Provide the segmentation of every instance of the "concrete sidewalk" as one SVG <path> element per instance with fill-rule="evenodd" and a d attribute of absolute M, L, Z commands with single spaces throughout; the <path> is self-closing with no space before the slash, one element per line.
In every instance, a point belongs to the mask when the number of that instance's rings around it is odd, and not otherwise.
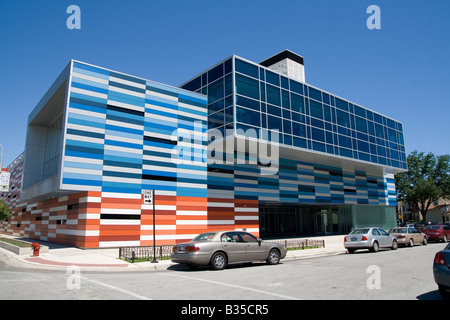
<path fill-rule="evenodd" d="M 49 252 L 41 253 L 37 258 L 30 255 L 18 255 L 7 250 L 0 248 L 0 253 L 4 254 L 10 258 L 10 263 L 14 260 L 19 263 L 22 267 L 55 270 L 59 270 L 64 269 L 70 266 L 76 266 L 87 271 L 103 271 L 164 270 L 172 266 L 177 265 L 169 260 L 159 260 L 158 263 L 145 262 L 129 263 L 119 259 L 119 248 L 105 249 L 82 249 L 53 244 L 49 244 Z M 333 236 L 311 237 L 307 239 L 318 239 L 325 240 L 325 248 L 322 248 L 288 251 L 286 258 L 281 261 L 303 259 L 331 255 L 341 254 L 346 252 L 343 244 L 343 235 L 331 235 Z"/>

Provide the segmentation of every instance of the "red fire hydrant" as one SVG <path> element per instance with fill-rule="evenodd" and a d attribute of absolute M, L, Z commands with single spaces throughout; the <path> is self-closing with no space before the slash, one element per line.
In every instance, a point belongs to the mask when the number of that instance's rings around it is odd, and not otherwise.
<path fill-rule="evenodd" d="M 33 256 L 39 256 L 40 244 L 38 243 L 32 243 L 33 251 Z"/>

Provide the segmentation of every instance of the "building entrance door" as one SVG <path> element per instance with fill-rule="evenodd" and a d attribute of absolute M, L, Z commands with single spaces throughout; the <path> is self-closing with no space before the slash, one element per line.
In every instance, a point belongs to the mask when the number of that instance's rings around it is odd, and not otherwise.
<path fill-rule="evenodd" d="M 337 213 L 328 211 L 329 210 L 321 210 L 320 212 L 316 213 L 316 233 L 319 234 L 328 234 L 337 233 L 338 231 L 338 217 Z"/>

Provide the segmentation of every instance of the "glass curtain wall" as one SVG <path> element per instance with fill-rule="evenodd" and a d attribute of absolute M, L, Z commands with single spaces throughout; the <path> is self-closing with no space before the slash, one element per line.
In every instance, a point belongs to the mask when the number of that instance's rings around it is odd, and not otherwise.
<path fill-rule="evenodd" d="M 402 168 L 406 168 L 406 158 L 404 144 L 402 124 L 350 102 L 305 84 L 295 81 L 257 65 L 235 57 L 236 107 L 236 128 L 245 130 L 254 129 L 259 133 L 259 128 L 276 129 L 282 133 L 280 140 L 285 145 L 304 148 L 331 154 Z"/>
<path fill-rule="evenodd" d="M 62 128 L 63 116 L 62 114 L 57 118 L 49 125 L 47 129 L 45 146 L 44 155 L 43 172 L 42 181 L 58 173 L 62 148 Z"/>

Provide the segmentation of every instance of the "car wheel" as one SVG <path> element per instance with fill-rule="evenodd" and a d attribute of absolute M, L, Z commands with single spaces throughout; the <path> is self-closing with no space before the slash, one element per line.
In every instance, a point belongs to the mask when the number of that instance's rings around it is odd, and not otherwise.
<path fill-rule="evenodd" d="M 379 245 L 377 241 L 374 241 L 374 242 L 371 249 L 372 252 L 378 252 L 379 249 Z"/>
<path fill-rule="evenodd" d="M 397 250 L 398 246 L 398 244 L 396 240 L 393 240 L 391 248 L 393 250 Z"/>
<path fill-rule="evenodd" d="M 267 261 L 266 259 L 267 264 L 272 265 L 278 264 L 280 260 L 280 254 L 278 250 L 276 249 L 271 249 L 268 256 Z"/>
<path fill-rule="evenodd" d="M 422 244 L 425 245 L 427 245 L 427 238 L 425 237 L 424 236 Z"/>
<path fill-rule="evenodd" d="M 225 267 L 227 263 L 227 259 L 226 255 L 222 252 L 216 252 L 212 257 L 210 263 L 211 268 L 215 270 L 223 270 Z"/>
<path fill-rule="evenodd" d="M 353 254 L 355 251 L 355 249 L 348 249 L 348 253 Z"/>
<path fill-rule="evenodd" d="M 447 235 L 444 235 L 443 237 L 443 241 L 445 244 L 448 240 L 447 239 Z"/>
<path fill-rule="evenodd" d="M 409 247 L 413 247 L 414 246 L 414 242 L 412 238 L 410 238 L 409 242 L 408 246 L 409 244 Z"/>

